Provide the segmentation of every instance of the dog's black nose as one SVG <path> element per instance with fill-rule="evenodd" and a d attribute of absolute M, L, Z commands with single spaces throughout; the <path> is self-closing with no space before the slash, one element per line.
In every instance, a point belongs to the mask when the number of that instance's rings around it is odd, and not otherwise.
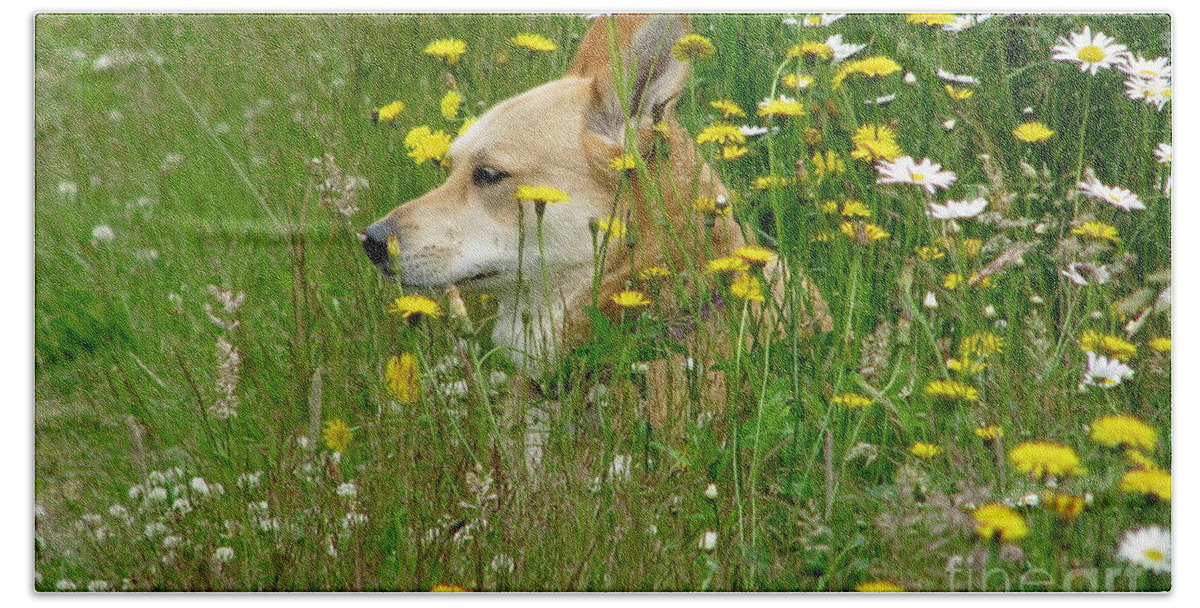
<path fill-rule="evenodd" d="M 387 226 L 377 223 L 368 227 L 358 234 L 365 252 L 371 262 L 383 269 L 388 268 L 389 256 L 387 249 L 387 241 L 389 236 L 393 234 Z"/>

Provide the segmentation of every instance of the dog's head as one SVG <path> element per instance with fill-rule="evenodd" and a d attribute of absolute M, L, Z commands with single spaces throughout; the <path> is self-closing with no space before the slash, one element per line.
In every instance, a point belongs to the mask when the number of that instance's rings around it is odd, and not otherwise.
<path fill-rule="evenodd" d="M 609 163 L 623 152 L 628 125 L 633 133 L 669 113 L 686 77 L 687 65 L 671 57 L 671 47 L 687 30 L 687 19 L 676 15 L 622 15 L 611 21 L 599 18 L 585 37 L 572 68 L 561 78 L 506 100 L 493 107 L 452 143 L 449 153 L 451 171 L 444 184 L 412 201 L 402 204 L 359 234 L 368 257 L 386 274 L 398 275 L 406 286 L 436 286 L 468 282 L 490 289 L 516 285 L 519 277 L 540 277 L 543 266 L 555 284 L 590 282 L 594 257 L 591 223 L 612 216 L 618 173 Z M 539 245 L 534 203 L 518 201 L 514 193 L 520 185 L 553 187 L 569 194 L 570 202 L 545 206 L 542 220 L 543 242 Z M 623 74 L 626 103 L 631 110 L 624 110 L 613 76 Z M 388 255 L 389 239 L 398 244 L 398 256 Z M 619 70 L 614 70 L 613 49 L 619 49 Z"/>

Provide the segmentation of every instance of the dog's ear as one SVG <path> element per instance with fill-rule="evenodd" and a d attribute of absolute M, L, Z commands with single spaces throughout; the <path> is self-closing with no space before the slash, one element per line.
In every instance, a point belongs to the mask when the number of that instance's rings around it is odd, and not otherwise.
<path fill-rule="evenodd" d="M 592 104 L 586 116 L 586 128 L 619 146 L 624 138 L 624 128 L 631 119 L 636 125 L 657 122 L 671 111 L 687 77 L 688 63 L 677 60 L 671 53 L 673 44 L 691 30 L 687 17 L 675 14 L 619 15 L 614 18 L 602 17 L 597 19 L 584 39 L 574 63 L 567 74 L 592 79 Z"/>

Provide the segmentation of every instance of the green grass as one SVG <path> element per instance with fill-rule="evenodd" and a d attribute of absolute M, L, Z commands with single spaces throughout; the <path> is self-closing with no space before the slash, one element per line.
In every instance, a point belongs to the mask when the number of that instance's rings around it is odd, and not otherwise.
<path fill-rule="evenodd" d="M 1164 15 L 1004 15 L 953 36 L 881 14 L 849 16 L 827 28 L 792 28 L 771 15 L 701 15 L 692 29 L 714 41 L 717 55 L 696 62 L 676 113 L 693 135 L 714 120 L 708 102 L 727 97 L 751 112 L 772 91 L 774 76 L 798 70 L 786 48 L 835 33 L 868 47 L 853 58 L 886 54 L 918 80 L 851 78 L 841 90 L 828 85 L 838 66 L 809 65 L 815 86 L 796 94 L 811 110 L 748 144 L 752 154 L 731 163 L 704 149 L 735 197 L 738 218 L 811 276 L 832 306 L 834 333 L 767 337 L 750 323 L 756 348 L 726 362 L 735 401 L 713 420 L 682 419 L 679 434 L 653 429 L 639 411 L 637 374 L 627 372 L 654 320 L 612 324 L 564 361 L 543 474 L 531 480 L 520 462 L 514 397 L 490 373 L 515 371 L 490 345 L 489 304 L 469 293 L 470 328 L 450 318 L 411 326 L 384 311 L 397 292 L 364 258 L 353 232 L 441 182 L 446 172 L 406 157 L 403 136 L 418 124 L 455 133 L 463 118 L 563 73 L 590 22 L 573 15 L 288 16 L 38 16 L 35 43 L 35 414 L 38 589 L 103 579 L 112 589 L 423 590 L 441 582 L 488 590 L 848 590 L 867 580 L 891 580 L 911 589 L 947 589 L 946 562 L 958 559 L 1010 581 L 1047 572 L 1053 589 L 1070 589 L 1070 569 L 1121 569 L 1117 589 L 1166 590 L 1171 577 L 1125 569 L 1115 552 L 1126 529 L 1170 523 L 1170 504 L 1117 490 L 1126 458 L 1088 440 L 1088 424 L 1105 413 L 1129 413 L 1158 429 L 1159 445 L 1149 458 L 1170 469 L 1170 359 L 1148 347 L 1150 337 L 1171 335 L 1169 314 L 1154 314 L 1131 336 L 1122 329 L 1166 284 L 1153 274 L 1170 266 L 1170 205 L 1152 149 L 1170 138 L 1171 111 L 1128 99 L 1116 69 L 1091 77 L 1049 57 L 1056 38 L 1089 24 L 1146 57 L 1170 56 L 1170 20 Z M 1095 499 L 1068 524 L 1041 507 L 1019 509 L 1030 530 L 1016 552 L 976 538 L 969 508 L 1044 490 L 1008 463 L 1003 451 L 1030 439 L 1055 441 L 1075 448 L 1089 474 L 1067 480 L 1058 490 Z M 958 173 L 958 183 L 935 200 L 986 197 L 1009 225 L 964 219 L 957 234 L 926 216 L 920 189 L 876 186 L 873 166 L 848 158 L 854 128 L 870 123 L 894 126 L 905 154 L 931 158 Z M 1124 336 L 1138 346 L 1134 376 L 1110 390 L 1079 387 L 1085 357 L 1078 340 L 1085 330 Z M 200 475 L 226 492 L 191 496 L 193 512 L 168 516 L 129 497 L 130 487 L 174 466 L 186 471 L 166 489 Z M 317 159 L 328 153 L 345 174 L 369 179 L 348 221 L 319 204 Z M 435 38 L 463 38 L 470 47 L 454 74 L 465 103 L 456 122 L 440 116 L 446 69 L 420 50 Z M 217 339 L 224 337 L 240 352 L 239 417 L 222 423 L 207 413 L 217 396 Z M 387 360 L 403 351 L 418 352 L 424 385 L 420 402 L 394 407 L 383 379 Z M 864 245 L 844 236 L 823 201 L 861 200 L 890 237 Z M 1079 171 L 1091 168 L 1103 183 L 1132 189 L 1148 208 L 1129 213 L 1071 194 Z M 961 376 L 944 368 L 965 338 L 981 331 L 1004 339 L 982 372 Z M 969 277 L 1017 241 L 1034 246 L 985 287 L 942 288 L 947 272 Z M 315 419 L 348 421 L 355 435 L 338 462 L 326 445 L 296 447 Z M 208 319 L 209 285 L 245 294 L 237 330 L 225 331 Z M 1104 263 L 1118 271 L 1106 285 L 1077 287 L 1057 273 L 1069 261 Z M 928 381 L 957 377 L 979 390 L 979 402 L 938 403 L 923 393 Z M 1084 218 L 1116 226 L 1121 243 L 1088 246 L 1068 230 Z M 981 79 L 970 100 L 951 101 L 934 72 L 939 68 Z M 559 42 L 559 51 L 537 55 L 511 47 L 508 37 L 534 31 Z M 810 180 L 766 193 L 750 188 L 758 175 L 792 176 L 802 158 Z M 1033 118 L 1057 132 L 1038 146 L 1016 141 L 1011 128 Z M 813 154 L 833 150 L 847 172 L 815 181 Z M 407 106 L 395 123 L 373 124 L 370 112 L 398 98 Z M 605 406 L 588 407 L 591 370 L 614 394 Z M 849 412 L 830 400 L 847 391 L 872 397 L 869 408 Z M 972 429 L 987 423 L 1004 427 L 1003 447 L 983 443 Z M 944 452 L 926 462 L 908 451 L 917 440 L 937 444 Z M 468 379 L 467 397 L 447 397 L 437 385 Z M 490 497 L 465 477 L 477 468 L 493 480 Z M 926 262 L 913 249 L 937 243 L 947 257 Z M 107 511 L 117 502 L 134 510 L 129 527 Z M 238 487 L 239 475 L 264 470 L 259 487 Z M 628 456 L 628 476 L 607 474 L 616 456 Z M 985 243 L 975 258 L 960 251 L 963 237 Z M 696 545 L 708 529 L 720 538 L 711 554 Z M 111 226 L 116 239 L 96 243 L 93 228 Z M 1137 297 L 1147 300 L 1120 315 L 1112 305 Z M 337 496 L 337 484 L 354 480 L 357 497 Z M 235 549 L 232 562 L 215 563 L 216 547 Z M 347 512 L 366 514 L 366 524 L 342 526 Z M 159 519 L 170 529 L 148 538 L 144 527 Z M 254 515 L 246 504 L 266 500 L 270 514 Z M 920 306 L 927 291 L 937 294 L 937 310 Z M 888 106 L 861 102 L 897 92 Z M 91 512 L 102 522 L 75 524 Z"/>

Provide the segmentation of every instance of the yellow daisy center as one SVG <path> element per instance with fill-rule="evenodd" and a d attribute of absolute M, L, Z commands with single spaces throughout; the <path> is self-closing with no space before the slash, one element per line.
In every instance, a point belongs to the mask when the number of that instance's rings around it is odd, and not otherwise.
<path fill-rule="evenodd" d="M 1154 562 L 1159 562 L 1163 561 L 1165 556 L 1160 550 L 1154 549 L 1147 549 L 1144 553 L 1145 557 Z"/>
<path fill-rule="evenodd" d="M 925 175 L 921 173 L 912 173 L 911 175 L 912 181 L 917 182 L 921 182 L 925 181 Z"/>
<path fill-rule="evenodd" d="M 1103 50 L 1094 45 L 1088 45 L 1083 47 L 1079 50 L 1077 55 L 1079 59 L 1085 62 L 1094 63 L 1103 60 L 1106 56 Z"/>

